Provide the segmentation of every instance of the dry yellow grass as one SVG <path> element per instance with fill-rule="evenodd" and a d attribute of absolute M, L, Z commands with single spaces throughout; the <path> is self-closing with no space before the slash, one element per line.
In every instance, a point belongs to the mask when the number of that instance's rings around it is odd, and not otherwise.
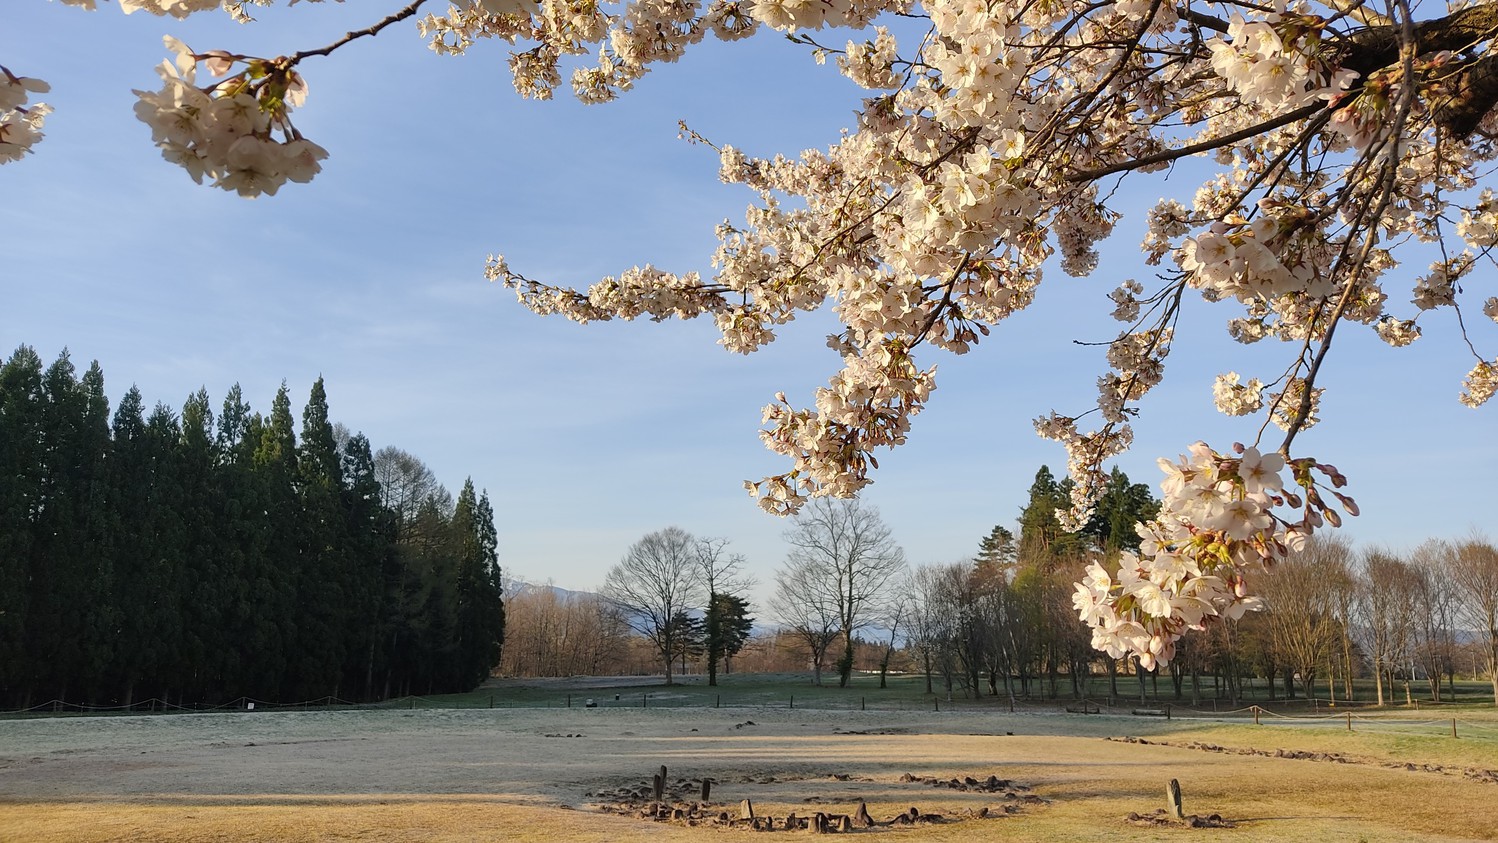
<path fill-rule="evenodd" d="M 1030 786 L 1047 804 L 1027 806 L 1017 815 L 908 829 L 880 829 L 860 834 L 890 841 L 1169 841 L 1217 837 L 1225 841 L 1441 841 L 1498 840 L 1498 786 L 1448 774 L 1382 767 L 1395 760 L 1498 767 L 1498 750 L 1492 740 L 1315 731 L 1072 716 L 725 710 L 531 710 L 184 716 L 0 722 L 0 841 L 91 843 L 95 841 L 700 841 L 743 831 L 658 824 L 600 813 L 594 793 L 644 781 L 663 763 L 674 777 L 715 777 L 714 801 L 732 812 L 747 797 L 761 814 L 851 812 L 861 797 L 878 820 L 910 808 L 950 815 L 1004 801 L 994 794 L 966 793 L 898 780 L 902 773 L 945 778 L 994 775 Z M 1130 824 L 1126 815 L 1160 808 L 1169 778 L 1182 781 L 1187 813 L 1218 814 L 1237 823 L 1232 830 L 1161 828 Z M 1346 764 L 1214 753 L 1174 746 L 1107 741 L 1104 736 L 1146 732 L 1151 740 L 1339 752 L 1364 763 Z"/>

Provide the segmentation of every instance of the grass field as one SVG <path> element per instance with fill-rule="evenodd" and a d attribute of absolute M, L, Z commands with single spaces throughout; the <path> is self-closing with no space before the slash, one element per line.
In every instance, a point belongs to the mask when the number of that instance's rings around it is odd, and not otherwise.
<path fill-rule="evenodd" d="M 718 687 L 710 687 L 702 674 L 677 677 L 677 684 L 666 688 L 659 677 L 602 677 L 589 679 L 585 688 L 573 679 L 527 679 L 497 680 L 471 693 L 391 701 L 387 707 L 485 708 L 490 707 L 580 707 L 590 697 L 603 707 L 674 707 L 765 706 L 912 711 L 945 709 L 1008 710 L 1008 696 L 965 698 L 960 691 L 949 696 L 938 686 L 935 694 L 926 694 L 923 676 L 891 674 L 884 689 L 875 673 L 854 673 L 849 688 L 837 688 L 835 673 L 826 675 L 822 686 L 811 684 L 808 674 L 720 674 Z M 1285 699 L 1281 688 L 1272 701 L 1261 679 L 1237 702 L 1213 700 L 1211 683 L 1203 684 L 1203 695 L 1193 704 L 1188 684 L 1182 698 L 1176 699 L 1169 679 L 1148 682 L 1143 700 L 1135 677 L 1119 676 L 1116 697 L 1106 678 L 1092 677 L 1086 684 L 1084 698 L 1105 703 L 1111 698 L 1117 707 L 1169 705 L 1206 712 L 1223 712 L 1255 705 L 1286 713 L 1328 713 L 1325 683 L 1318 686 L 1321 697 L 1314 703 L 1303 698 Z M 1491 685 L 1485 681 L 1456 681 L 1458 705 L 1435 704 L 1420 693 L 1426 686 L 1416 685 L 1407 705 L 1402 687 L 1388 691 L 1388 710 L 1417 710 L 1437 717 L 1441 711 L 1487 710 L 1493 703 Z M 1047 686 L 1035 682 L 1032 696 L 1018 700 L 1018 705 L 1042 708 L 1064 706 L 1073 700 L 1070 682 L 1063 676 L 1058 685 L 1059 698 L 1049 699 Z M 1375 696 L 1371 682 L 1358 680 L 1352 707 L 1371 707 Z M 1330 708 L 1348 707 L 1347 701 L 1339 699 Z"/>
<path fill-rule="evenodd" d="M 1486 708 L 1354 713 L 1303 717 L 1196 714 L 1176 708 L 1171 718 L 1132 715 L 1126 704 L 1094 714 L 1069 714 L 1058 704 L 1018 705 L 935 701 L 910 681 L 882 691 L 866 677 L 849 689 L 811 688 L 802 677 L 727 677 L 723 687 L 641 685 L 634 680 L 501 681 L 461 698 L 407 700 L 404 709 L 0 719 L 0 841 L 466 841 L 470 840 L 697 841 L 748 830 L 657 823 L 602 812 L 624 787 L 643 785 L 661 764 L 694 788 L 702 777 L 714 778 L 713 809 L 737 813 L 740 800 L 751 799 L 759 815 L 851 813 L 861 798 L 882 822 L 913 806 L 953 821 L 910 828 L 880 827 L 851 834 L 893 841 L 1142 841 L 1217 838 L 1234 841 L 1498 840 L 1498 717 Z M 1219 814 L 1235 827 L 1194 829 L 1129 821 L 1164 806 L 1165 784 L 1180 780 L 1187 814 Z M 1012 783 L 1010 794 L 955 791 L 920 780 L 993 776 Z M 956 819 L 987 807 L 1000 819 Z"/>

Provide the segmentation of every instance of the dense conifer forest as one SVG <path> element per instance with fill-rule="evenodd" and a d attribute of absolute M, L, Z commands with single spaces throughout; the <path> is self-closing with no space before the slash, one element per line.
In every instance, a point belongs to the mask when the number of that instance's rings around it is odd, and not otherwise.
<path fill-rule="evenodd" d="M 31 347 L 21 346 L 0 368 L 0 707 L 20 708 L 55 699 L 90 705 L 127 705 L 153 697 L 181 705 L 212 705 L 244 697 L 284 703 L 325 698 L 366 701 L 390 696 L 467 690 L 477 685 L 499 661 L 504 619 L 493 514 L 487 497 L 467 481 L 455 501 L 418 459 L 394 447 L 374 452 L 368 440 L 331 423 L 323 379 L 313 384 L 297 432 L 288 388 L 283 384 L 266 415 L 252 410 L 236 384 L 214 412 L 206 390 L 189 396 L 180 411 L 160 402 L 151 409 L 133 386 L 112 413 L 97 361 L 80 377 L 66 350 L 48 367 Z"/>

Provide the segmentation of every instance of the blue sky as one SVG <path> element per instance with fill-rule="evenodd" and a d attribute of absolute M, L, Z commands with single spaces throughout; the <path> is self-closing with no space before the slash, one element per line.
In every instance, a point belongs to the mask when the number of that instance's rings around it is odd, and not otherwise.
<path fill-rule="evenodd" d="M 758 511 L 739 484 L 785 468 L 757 439 L 759 411 L 778 389 L 803 406 L 838 365 L 822 341 L 831 323 L 820 317 L 786 327 L 771 348 L 746 358 L 721 351 L 709 322 L 580 325 L 532 315 L 482 278 L 485 255 L 501 251 L 526 276 L 581 285 L 646 261 L 674 271 L 707 270 L 715 222 L 740 216 L 751 195 L 716 181 L 716 154 L 677 139 L 677 121 L 757 155 L 827 145 L 851 120 L 861 92 L 776 35 L 695 50 L 681 64 L 659 68 L 617 104 L 523 102 L 510 87 L 504 43 L 481 44 L 461 59 L 431 55 L 408 23 L 301 66 L 311 91 L 296 125 L 332 153 L 317 180 L 253 201 L 197 185 L 153 149 L 147 127 L 133 118 L 131 88 L 155 89 L 164 33 L 194 47 L 271 56 L 321 46 L 385 13 L 370 3 L 268 9 L 248 28 L 211 13 L 182 22 L 26 0 L 8 4 L 0 34 L 0 65 L 52 83 L 47 138 L 26 161 L 0 167 L 0 344 L 5 354 L 25 342 L 50 361 L 66 345 L 80 365 L 100 360 L 113 403 L 134 382 L 149 401 L 179 405 L 200 386 L 218 403 L 233 382 L 263 411 L 284 378 L 299 412 L 315 377 L 325 376 L 334 420 L 419 456 L 453 490 L 469 475 L 495 502 L 502 563 L 510 574 L 572 588 L 593 588 L 636 538 L 667 525 L 729 539 L 764 584 L 784 557 L 783 522 Z M 1112 337 L 1106 293 L 1126 277 L 1150 278 L 1137 253 L 1144 210 L 1165 192 L 1188 200 L 1196 184 L 1180 172 L 1170 182 L 1141 183 L 1117 205 L 1128 213 L 1094 277 L 1074 280 L 1054 271 L 1036 304 L 963 359 L 939 354 L 939 386 L 906 447 L 885 455 L 866 500 L 879 507 L 914 563 L 963 559 L 994 524 L 1012 524 L 1039 465 L 1064 466 L 1064 452 L 1033 435 L 1031 418 L 1086 409 L 1103 364 L 1101 349 L 1073 345 Z M 1446 311 L 1422 322 L 1427 336 L 1410 349 L 1390 350 L 1361 328 L 1341 335 L 1331 357 L 1322 424 L 1298 439 L 1299 452 L 1337 464 L 1364 511 L 1345 531 L 1360 543 L 1405 547 L 1491 524 L 1498 450 L 1494 409 L 1470 411 L 1455 400 L 1471 362 Z M 1220 448 L 1254 437 L 1259 423 L 1218 417 L 1211 409 L 1211 378 L 1227 368 L 1272 380 L 1293 350 L 1279 345 L 1244 349 L 1224 336 L 1233 308 L 1196 302 L 1178 333 L 1165 384 L 1144 403 L 1135 451 L 1119 462 L 1134 480 L 1157 484 L 1155 461 L 1203 438 Z M 1474 335 L 1491 355 L 1494 327 L 1474 311 Z"/>

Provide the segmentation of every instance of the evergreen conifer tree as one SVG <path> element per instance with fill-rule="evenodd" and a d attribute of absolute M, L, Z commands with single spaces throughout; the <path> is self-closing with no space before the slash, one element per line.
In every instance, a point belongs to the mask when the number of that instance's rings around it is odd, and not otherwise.
<path fill-rule="evenodd" d="M 43 364 L 32 347 L 21 345 L 0 369 L 0 476 L 6 480 L 0 484 L 0 689 L 26 706 L 33 688 L 33 664 L 26 645 L 34 519 L 42 500 L 44 467 L 41 451 Z"/>

